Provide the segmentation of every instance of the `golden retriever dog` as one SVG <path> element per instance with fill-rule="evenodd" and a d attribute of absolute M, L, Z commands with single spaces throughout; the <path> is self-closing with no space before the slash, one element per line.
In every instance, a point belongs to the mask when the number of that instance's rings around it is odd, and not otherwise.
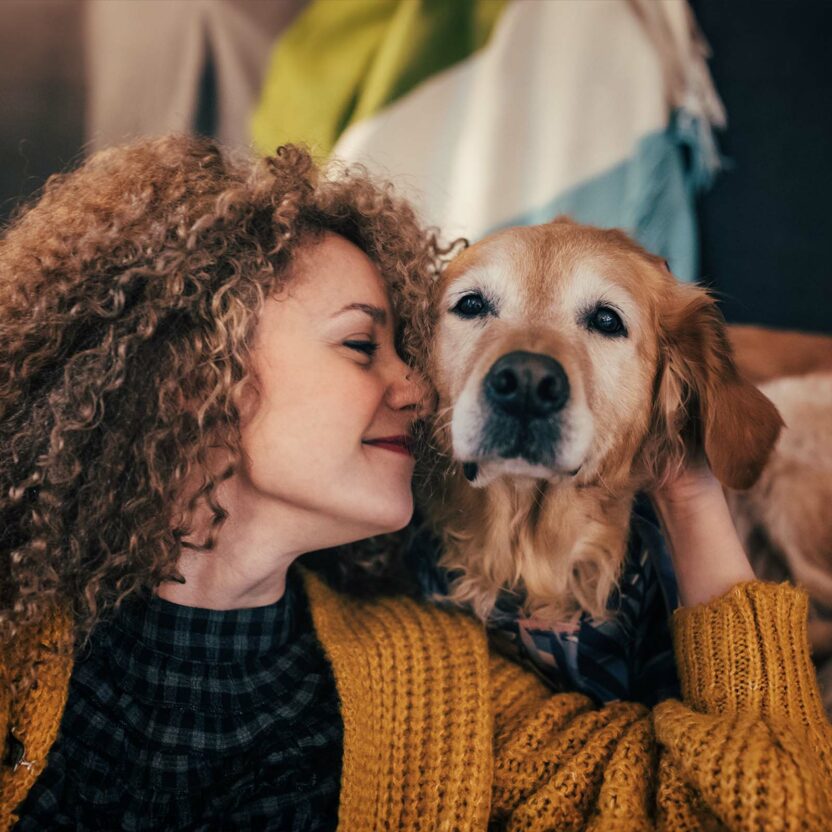
<path fill-rule="evenodd" d="M 675 472 L 689 455 L 704 454 L 722 484 L 744 490 L 757 480 L 783 424 L 772 402 L 737 373 L 720 313 L 704 289 L 676 282 L 664 263 L 616 230 L 601 230 L 561 218 L 542 226 L 506 229 L 462 251 L 433 286 L 429 372 L 440 396 L 432 436 L 437 453 L 422 496 L 429 520 L 443 547 L 442 564 L 453 577 L 449 596 L 486 620 L 502 590 L 523 597 L 522 612 L 540 623 L 573 621 L 582 610 L 602 620 L 624 558 L 633 496 Z"/>

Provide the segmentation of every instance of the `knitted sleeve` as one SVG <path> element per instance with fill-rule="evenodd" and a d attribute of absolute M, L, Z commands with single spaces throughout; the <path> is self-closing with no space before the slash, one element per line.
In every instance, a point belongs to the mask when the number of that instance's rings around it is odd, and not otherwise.
<path fill-rule="evenodd" d="M 521 830 L 576 828 L 612 832 L 627 830 L 832 830 L 832 730 L 823 711 L 806 638 L 807 599 L 804 593 L 788 586 L 747 582 L 705 605 L 677 611 L 673 623 L 675 647 L 683 689 L 683 701 L 667 700 L 650 712 L 642 706 L 620 702 L 599 708 L 580 694 L 551 694 L 499 657 L 491 659 L 495 716 L 495 772 L 491 807 L 495 828 Z"/>

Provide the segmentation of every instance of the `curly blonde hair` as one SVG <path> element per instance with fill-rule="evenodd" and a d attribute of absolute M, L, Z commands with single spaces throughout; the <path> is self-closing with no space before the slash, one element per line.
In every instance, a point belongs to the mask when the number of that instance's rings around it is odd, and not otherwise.
<path fill-rule="evenodd" d="M 144 141 L 98 153 L 74 172 L 50 178 L 40 199 L 10 226 L 0 244 L 0 633 L 11 638 L 18 627 L 37 620 L 57 602 L 70 606 L 78 634 L 88 634 L 102 615 L 129 595 L 179 577 L 176 566 L 195 501 L 206 499 L 213 510 L 214 533 L 226 517 L 214 494 L 219 481 L 233 474 L 234 466 L 218 475 L 207 466 L 207 448 L 220 445 L 240 460 L 239 400 L 250 379 L 250 341 L 264 299 L 285 281 L 294 251 L 311 237 L 330 230 L 354 242 L 376 263 L 388 286 L 397 319 L 425 322 L 399 330 L 399 347 L 405 359 L 421 365 L 428 314 L 427 290 L 446 256 L 432 232 L 422 227 L 410 206 L 358 168 L 318 168 L 305 150 L 289 145 L 257 163 L 231 157 L 210 140 L 177 136 Z M 341 572 L 355 584 L 386 571 L 393 548 L 371 540 L 342 559 Z M 196 482 L 181 511 L 183 489 Z"/>

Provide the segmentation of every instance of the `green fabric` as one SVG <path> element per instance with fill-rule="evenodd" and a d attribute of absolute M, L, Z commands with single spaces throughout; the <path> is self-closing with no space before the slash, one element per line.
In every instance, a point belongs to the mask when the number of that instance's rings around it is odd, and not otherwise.
<path fill-rule="evenodd" d="M 304 142 L 319 154 L 329 154 L 341 133 L 351 124 L 372 115 L 413 89 L 427 78 L 467 58 L 485 44 L 508 0 L 314 0 L 275 44 L 260 100 L 252 122 L 252 133 L 256 147 L 262 153 L 273 153 L 276 147 L 287 142 Z"/>

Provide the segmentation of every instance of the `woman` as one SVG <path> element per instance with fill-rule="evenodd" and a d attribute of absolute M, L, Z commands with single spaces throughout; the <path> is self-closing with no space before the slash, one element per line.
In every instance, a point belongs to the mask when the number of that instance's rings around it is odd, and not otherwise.
<path fill-rule="evenodd" d="M 49 183 L 42 199 L 9 230 L 0 253 L 0 351 L 3 671 L 0 730 L 6 739 L 0 782 L 0 829 L 182 829 L 485 829 L 490 819 L 497 828 L 713 828 L 784 828 L 793 818 L 819 830 L 829 819 L 830 738 L 806 651 L 804 595 L 792 589 L 754 583 L 712 478 L 703 470 L 684 477 L 656 498 L 674 545 L 682 597 L 694 606 L 676 616 L 676 640 L 686 702 L 668 701 L 653 711 L 623 702 L 597 709 L 582 694 L 552 694 L 519 667 L 489 653 L 482 630 L 470 619 L 399 597 L 360 599 L 342 594 L 320 577 L 292 566 L 304 552 L 337 547 L 322 558 L 351 585 L 389 584 L 393 549 L 344 545 L 404 527 L 411 516 L 411 438 L 429 392 L 401 359 L 417 360 L 422 327 L 399 328 L 401 319 L 423 320 L 425 286 L 441 266 L 442 254 L 403 204 L 356 172 L 321 176 L 304 152 L 290 147 L 251 170 L 201 139 L 161 139 L 96 156 L 77 172 Z"/>

